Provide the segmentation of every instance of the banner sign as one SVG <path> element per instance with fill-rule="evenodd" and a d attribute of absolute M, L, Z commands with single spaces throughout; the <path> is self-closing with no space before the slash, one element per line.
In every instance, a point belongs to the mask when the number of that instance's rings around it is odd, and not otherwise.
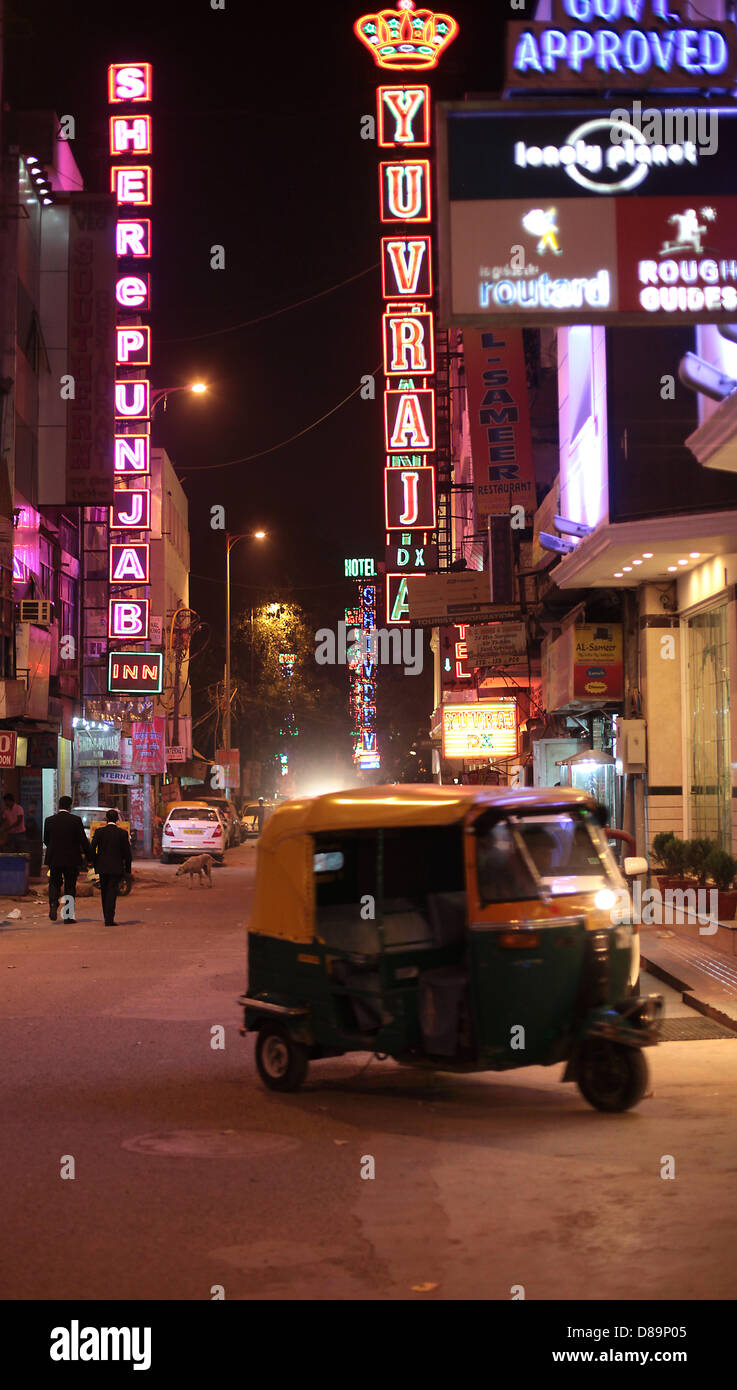
<path fill-rule="evenodd" d="M 607 625 L 586 624 L 573 626 L 573 693 L 575 700 L 591 696 L 600 699 L 618 700 L 623 698 L 623 642 L 621 624 Z"/>
<path fill-rule="evenodd" d="M 452 324 L 486 326 L 613 323 L 634 325 L 729 321 L 737 316 L 737 208 L 733 172 L 737 162 L 737 107 L 710 107 L 678 112 L 632 103 L 632 109 L 588 106 L 539 112 L 493 103 L 469 103 L 444 107 L 445 157 L 439 172 L 440 186 L 448 191 L 440 206 L 445 273 L 441 281 L 443 318 Z"/>
<path fill-rule="evenodd" d="M 409 622 L 425 626 L 438 626 L 453 623 L 481 622 L 498 618 L 519 619 L 519 608 L 507 606 L 497 613 L 490 601 L 488 571 L 469 570 L 456 573 L 428 574 L 422 577 L 406 577 Z"/>
<path fill-rule="evenodd" d="M 446 704 L 442 705 L 442 756 L 450 758 L 505 757 L 516 756 L 518 749 L 516 700 L 511 698 L 474 703 Z"/>
<path fill-rule="evenodd" d="M 132 724 L 133 753 L 132 758 L 132 767 L 135 772 L 157 775 L 166 771 L 165 722 L 164 716 L 157 716 L 148 722 L 137 722 Z"/>
<path fill-rule="evenodd" d="M 138 786 L 140 778 L 138 774 L 116 769 L 106 769 L 100 772 L 99 781 L 126 786 Z"/>
<path fill-rule="evenodd" d="M 512 329 L 483 332 L 467 328 L 463 335 L 476 509 L 479 518 L 494 514 L 510 514 L 512 504 L 521 504 L 527 513 L 535 510 L 536 502 L 535 477 L 522 330 Z"/>

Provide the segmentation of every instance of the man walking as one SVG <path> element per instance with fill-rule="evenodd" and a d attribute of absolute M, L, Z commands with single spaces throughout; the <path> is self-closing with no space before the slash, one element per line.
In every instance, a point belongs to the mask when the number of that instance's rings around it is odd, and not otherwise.
<path fill-rule="evenodd" d="M 92 841 L 91 850 L 94 866 L 99 875 L 102 906 L 105 925 L 115 925 L 115 910 L 119 884 L 122 876 L 130 874 L 132 866 L 131 849 L 128 832 L 117 825 L 118 813 L 114 808 L 106 812 L 106 825 L 96 830 Z"/>
<path fill-rule="evenodd" d="M 45 820 L 43 839 L 46 847 L 45 864 L 50 868 L 49 883 L 49 918 L 56 922 L 60 895 L 63 879 L 63 892 L 74 901 L 78 873 L 83 859 L 90 859 L 90 846 L 80 817 L 71 812 L 72 800 L 70 796 L 62 796 L 59 801 L 59 811 Z M 77 918 L 73 917 L 67 921 L 75 922 Z"/>

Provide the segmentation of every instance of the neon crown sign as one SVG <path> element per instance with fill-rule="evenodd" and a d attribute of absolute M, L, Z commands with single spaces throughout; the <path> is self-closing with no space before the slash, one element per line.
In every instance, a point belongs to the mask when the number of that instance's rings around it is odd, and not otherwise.
<path fill-rule="evenodd" d="M 361 17 L 354 25 L 355 34 L 372 52 L 378 66 L 393 70 L 433 68 L 437 65 L 440 55 L 456 36 L 459 25 L 447 14 L 435 13 L 428 9 L 415 10 L 414 0 L 398 0 L 396 11 L 388 9 Z"/>

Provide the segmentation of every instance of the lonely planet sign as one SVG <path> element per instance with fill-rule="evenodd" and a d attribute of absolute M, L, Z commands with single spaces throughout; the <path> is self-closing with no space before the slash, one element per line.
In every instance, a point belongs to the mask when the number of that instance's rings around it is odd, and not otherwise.
<path fill-rule="evenodd" d="M 514 22 L 507 25 L 506 90 L 612 90 L 657 88 L 678 91 L 707 87 L 720 91 L 731 91 L 737 71 L 737 36 L 732 22 L 682 20 L 672 0 L 554 0 L 552 21 Z"/>

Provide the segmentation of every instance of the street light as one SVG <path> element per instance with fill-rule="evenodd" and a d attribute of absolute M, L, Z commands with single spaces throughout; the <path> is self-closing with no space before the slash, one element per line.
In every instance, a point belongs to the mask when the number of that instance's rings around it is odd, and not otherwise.
<path fill-rule="evenodd" d="M 166 411 L 166 402 L 169 395 L 176 392 L 189 391 L 195 394 L 204 394 L 208 389 L 208 385 L 200 381 L 182 386 L 173 386 L 162 388 L 157 388 L 152 391 L 150 406 L 151 417 L 152 417 L 156 406 L 163 401 L 164 405 L 164 411 Z"/>
<path fill-rule="evenodd" d="M 231 747 L 231 620 L 230 597 L 230 555 L 231 551 L 239 541 L 246 539 L 264 540 L 267 534 L 264 530 L 235 534 L 226 533 L 226 654 L 225 677 L 225 706 L 224 747 L 227 752 Z M 251 653 L 253 656 L 253 620 L 252 622 L 251 645 Z"/>

